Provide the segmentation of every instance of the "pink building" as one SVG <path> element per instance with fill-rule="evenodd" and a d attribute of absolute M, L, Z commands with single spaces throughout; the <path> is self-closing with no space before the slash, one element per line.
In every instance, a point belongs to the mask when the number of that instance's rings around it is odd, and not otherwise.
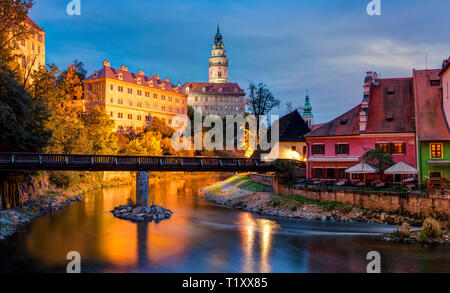
<path fill-rule="evenodd" d="M 364 82 L 364 97 L 362 103 L 339 117 L 329 122 L 315 127 L 306 137 L 308 150 L 307 173 L 308 178 L 323 179 L 344 179 L 349 177 L 345 170 L 359 163 L 364 153 L 370 149 L 380 148 L 391 154 L 396 163 L 402 161 L 416 168 L 416 148 L 413 85 L 413 78 L 379 79 L 376 73 L 368 72 Z"/>

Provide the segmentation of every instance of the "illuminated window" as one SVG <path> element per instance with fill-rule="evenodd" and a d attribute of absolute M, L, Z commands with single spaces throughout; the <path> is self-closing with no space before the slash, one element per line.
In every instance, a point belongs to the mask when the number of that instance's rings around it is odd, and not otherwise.
<path fill-rule="evenodd" d="M 387 143 L 380 143 L 376 145 L 376 149 L 379 150 L 381 150 L 385 152 L 386 153 L 390 153 L 389 146 L 389 144 Z"/>
<path fill-rule="evenodd" d="M 393 147 L 392 148 L 393 152 L 391 153 L 396 154 L 405 154 L 406 152 L 406 144 L 404 143 L 393 143 Z"/>
<path fill-rule="evenodd" d="M 430 157 L 433 159 L 442 159 L 443 157 L 443 144 L 439 143 L 431 143 L 430 146 Z"/>

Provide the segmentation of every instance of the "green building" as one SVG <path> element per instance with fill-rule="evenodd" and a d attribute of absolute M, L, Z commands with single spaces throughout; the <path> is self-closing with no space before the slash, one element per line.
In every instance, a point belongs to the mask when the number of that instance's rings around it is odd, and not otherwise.
<path fill-rule="evenodd" d="M 425 183 L 428 178 L 443 178 L 450 179 L 450 143 L 449 116 L 447 116 L 445 110 L 449 108 L 448 85 L 448 78 L 450 74 L 446 74 L 448 71 L 448 63 L 444 63 L 443 69 L 425 70 L 414 70 L 413 74 L 414 80 L 414 89 L 416 113 L 416 121 L 418 168 L 421 183 Z"/>

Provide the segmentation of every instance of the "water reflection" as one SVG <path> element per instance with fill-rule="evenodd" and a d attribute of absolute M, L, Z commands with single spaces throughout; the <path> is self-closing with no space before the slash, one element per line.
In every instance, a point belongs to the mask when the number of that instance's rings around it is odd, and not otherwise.
<path fill-rule="evenodd" d="M 237 225 L 241 227 L 242 248 L 244 255 L 244 259 L 242 271 L 250 273 L 253 272 L 267 273 L 271 272 L 270 259 L 270 253 L 272 245 L 272 238 L 275 231 L 281 227 L 274 221 L 266 219 L 255 219 L 251 213 L 241 213 Z M 259 245 L 259 257 L 254 254 L 258 251 L 257 247 Z M 255 243 L 259 237 L 259 244 Z M 257 267 L 258 263 L 260 267 Z"/>
<path fill-rule="evenodd" d="M 220 207 L 199 197 L 199 189 L 230 176 L 216 174 L 193 178 L 183 177 L 178 180 L 150 185 L 151 201 L 176 212 L 171 219 L 158 223 L 138 224 L 114 218 L 109 211 L 115 207 L 127 203 L 128 198 L 134 199 L 134 187 L 124 187 L 91 192 L 83 202 L 75 204 L 69 208 L 37 219 L 22 232 L 7 240 L 0 243 L 0 272 L 65 272 L 67 251 L 80 251 L 83 272 L 211 272 L 215 273 L 266 272 L 365 272 L 367 252 L 373 250 L 380 251 L 382 256 L 382 271 L 387 272 L 450 272 L 450 251 L 444 248 L 426 249 L 419 246 L 407 246 L 381 241 L 379 234 L 391 231 L 396 227 L 362 223 L 340 223 L 269 218 L 249 213 Z"/>

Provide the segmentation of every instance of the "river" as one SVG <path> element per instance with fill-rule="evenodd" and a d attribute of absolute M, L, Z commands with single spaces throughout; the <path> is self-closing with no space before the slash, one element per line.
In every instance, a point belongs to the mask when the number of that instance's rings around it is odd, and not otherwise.
<path fill-rule="evenodd" d="M 365 272 L 368 262 L 366 258 L 368 251 L 378 251 L 381 255 L 382 272 L 450 272 L 450 249 L 444 247 L 434 248 L 425 248 L 418 245 L 405 245 L 383 241 L 381 234 L 395 230 L 393 226 L 363 223 L 341 223 L 273 218 L 225 208 L 200 198 L 199 189 L 225 178 L 227 174 L 211 174 L 203 177 L 181 177 L 175 181 L 151 184 L 151 201 L 175 212 L 173 218 L 159 223 L 138 224 L 114 218 L 110 212 L 114 207 L 128 203 L 126 199 L 134 197 L 134 187 L 126 187 L 107 189 L 89 193 L 82 202 L 74 204 L 67 209 L 43 216 L 20 229 L 19 233 L 0 243 L 0 272 L 65 272 L 68 261 L 65 257 L 69 251 L 78 251 L 81 256 L 81 272 L 224 272 L 228 273 L 247 272 Z"/>

